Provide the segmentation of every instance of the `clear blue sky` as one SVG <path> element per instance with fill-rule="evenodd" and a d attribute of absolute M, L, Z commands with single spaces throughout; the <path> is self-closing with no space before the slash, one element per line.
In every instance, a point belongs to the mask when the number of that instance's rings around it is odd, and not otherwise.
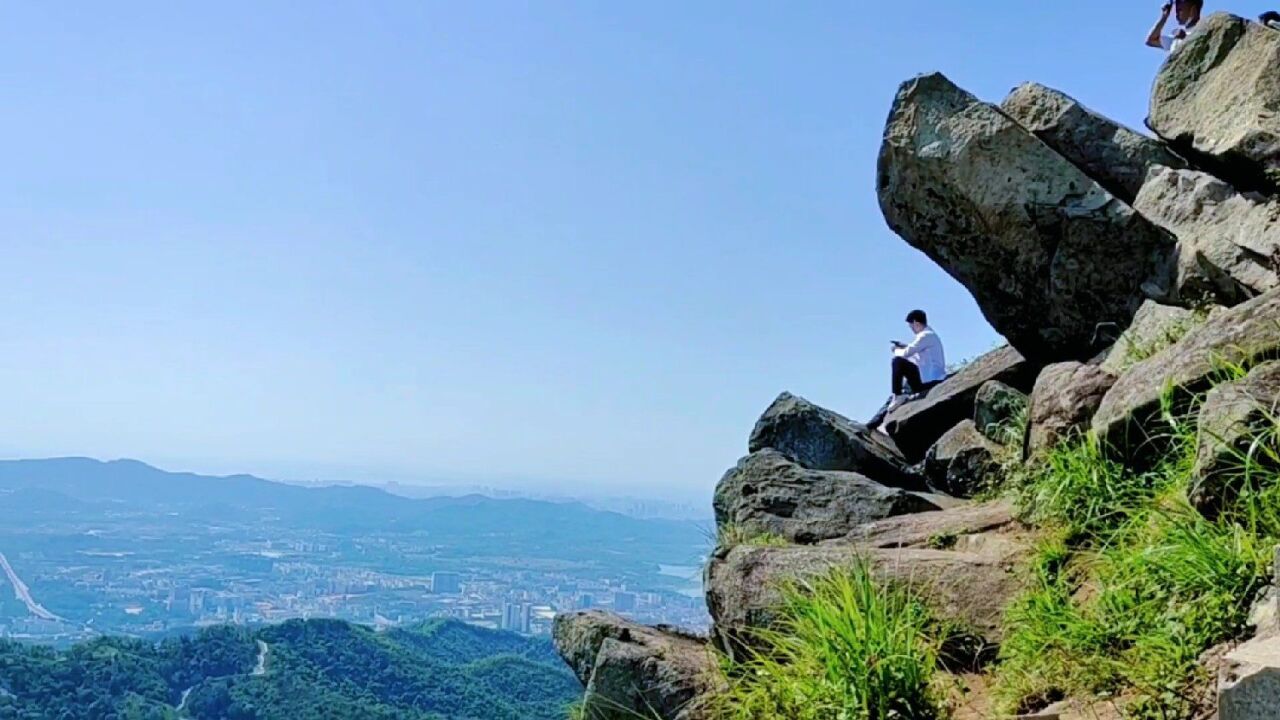
<path fill-rule="evenodd" d="M 1139 126 L 1160 54 L 1141 45 L 1160 2 L 994 0 L 987 2 L 255 2 L 128 2 L 0 4 L 0 232 L 3 238 L 0 454 L 18 457 L 70 454 L 138 458 L 172 468 L 302 479 L 474 482 L 705 500 L 722 470 L 742 454 L 751 424 L 776 393 L 786 388 L 853 416 L 867 416 L 886 394 L 886 340 L 906 334 L 901 318 L 912 306 L 927 308 L 953 359 L 982 352 L 997 340 L 963 289 L 885 229 L 874 195 L 875 159 L 884 117 L 899 81 L 936 68 L 990 101 L 1027 78 L 1057 87 L 1128 123 Z M 1267 2 L 1239 2 L 1233 9 L 1255 15 Z"/>

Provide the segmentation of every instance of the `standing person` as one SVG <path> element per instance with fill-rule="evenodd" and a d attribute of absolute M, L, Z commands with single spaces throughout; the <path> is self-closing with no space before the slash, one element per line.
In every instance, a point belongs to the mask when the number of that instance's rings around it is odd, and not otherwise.
<path fill-rule="evenodd" d="M 926 393 L 946 378 L 946 367 L 945 356 L 941 340 L 928 324 L 926 312 L 916 309 L 907 314 L 906 321 L 915 337 L 909 344 L 892 341 L 891 382 L 892 395 L 889 400 L 867 425 L 873 429 L 879 426 L 888 412 L 917 395 Z"/>
<path fill-rule="evenodd" d="M 1177 49 L 1187 37 L 1188 32 L 1196 26 L 1200 20 L 1204 5 L 1203 0 L 1176 0 L 1176 2 L 1167 2 L 1162 6 L 1160 18 L 1149 33 L 1146 44 L 1151 47 L 1171 52 Z M 1174 12 L 1176 21 L 1179 27 L 1170 34 L 1164 32 L 1172 11 Z"/>

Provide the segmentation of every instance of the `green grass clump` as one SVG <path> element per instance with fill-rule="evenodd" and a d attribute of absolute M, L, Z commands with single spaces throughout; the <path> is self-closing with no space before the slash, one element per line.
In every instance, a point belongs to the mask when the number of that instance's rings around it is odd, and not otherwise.
<path fill-rule="evenodd" d="M 728 690 L 720 700 L 718 717 L 728 720 L 933 720 L 947 716 L 934 681 L 940 646 L 939 626 L 924 603 L 904 587 L 879 583 L 865 566 L 858 565 L 804 585 L 787 587 L 778 622 L 772 629 L 758 631 L 758 648 L 742 661 L 724 661 Z"/>
<path fill-rule="evenodd" d="M 755 531 L 744 526 L 730 523 L 722 525 L 717 529 L 715 541 L 718 548 L 727 549 L 743 545 L 755 547 L 786 547 L 793 544 L 786 538 L 775 533 Z"/>
<path fill-rule="evenodd" d="M 1193 466 L 1196 436 L 1190 423 L 1175 423 L 1167 454 L 1154 469 L 1139 474 L 1107 459 L 1094 439 L 1081 438 L 1050 453 L 1044 466 L 1029 474 L 1014 494 L 1024 514 L 1045 529 L 1046 537 L 1036 549 L 1028 572 L 1029 587 L 1006 612 L 1007 631 L 997 672 L 997 695 L 1005 710 L 1026 710 L 1063 696 L 1120 698 L 1130 718 L 1191 718 L 1204 707 L 1198 657 L 1210 646 L 1240 636 L 1246 629 L 1251 603 L 1268 580 L 1272 550 L 1280 536 L 1280 491 L 1274 477 L 1257 492 L 1243 497 L 1231 516 L 1209 521 L 1188 504 L 1185 492 Z"/>

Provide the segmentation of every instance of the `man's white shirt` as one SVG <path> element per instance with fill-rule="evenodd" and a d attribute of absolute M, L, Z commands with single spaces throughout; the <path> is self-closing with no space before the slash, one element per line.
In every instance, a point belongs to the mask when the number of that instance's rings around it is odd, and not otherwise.
<path fill-rule="evenodd" d="M 1178 48 L 1185 41 L 1185 37 L 1179 37 L 1172 35 L 1161 35 L 1160 39 L 1161 47 L 1168 52 L 1172 52 Z"/>
<path fill-rule="evenodd" d="M 896 354 L 915 364 L 919 368 L 921 382 L 926 383 L 940 382 L 946 378 L 946 365 L 943 347 L 940 339 L 931 328 L 926 327 L 906 346 L 897 350 Z"/>

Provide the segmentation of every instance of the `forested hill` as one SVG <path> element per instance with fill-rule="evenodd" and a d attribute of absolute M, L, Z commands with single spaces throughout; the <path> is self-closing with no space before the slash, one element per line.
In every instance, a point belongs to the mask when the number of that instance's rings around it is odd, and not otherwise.
<path fill-rule="evenodd" d="M 358 718 L 372 720 L 559 720 L 581 688 L 545 642 L 446 620 L 381 633 L 339 620 L 292 621 L 255 630 L 223 626 L 155 644 L 125 638 L 102 638 L 64 651 L 0 641 L 0 720 L 166 720 L 185 717 L 203 720 L 306 720 Z"/>

